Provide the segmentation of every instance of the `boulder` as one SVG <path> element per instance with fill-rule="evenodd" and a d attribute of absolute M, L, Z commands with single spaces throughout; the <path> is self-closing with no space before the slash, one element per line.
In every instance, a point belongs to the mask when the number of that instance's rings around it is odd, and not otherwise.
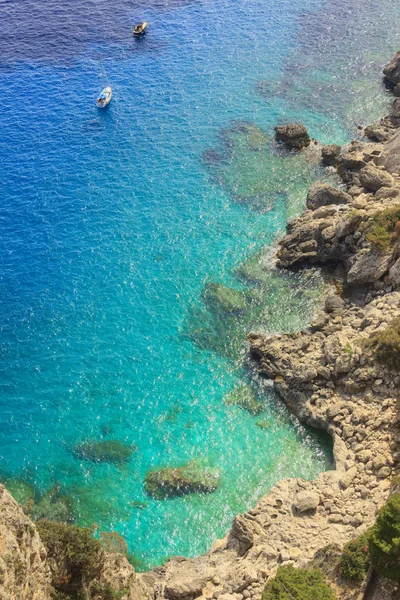
<path fill-rule="evenodd" d="M 291 149 L 301 149 L 306 147 L 310 145 L 310 138 L 306 128 L 301 124 L 294 123 L 290 123 L 282 126 L 276 126 L 275 129 L 276 134 L 275 136 L 277 141 L 281 142 Z"/>
<path fill-rule="evenodd" d="M 394 265 L 390 268 L 389 273 L 390 280 L 392 284 L 395 289 L 400 289 L 400 258 L 398 258 Z"/>
<path fill-rule="evenodd" d="M 353 151 L 349 152 L 346 152 L 340 155 L 340 165 L 343 169 L 348 170 L 354 170 L 362 168 L 366 164 L 365 162 L 363 153 L 359 151 Z"/>
<path fill-rule="evenodd" d="M 356 466 L 353 466 L 345 472 L 341 477 L 339 482 L 341 487 L 344 489 L 346 489 L 349 487 L 356 476 L 358 472 Z"/>
<path fill-rule="evenodd" d="M 325 303 L 325 308 L 327 312 L 332 314 L 336 316 L 342 313 L 345 306 L 345 302 L 341 297 L 336 294 L 331 294 L 326 298 Z"/>
<path fill-rule="evenodd" d="M 391 258 L 391 255 L 381 254 L 378 250 L 364 249 L 356 254 L 353 259 L 351 267 L 347 275 L 347 281 L 352 284 L 358 285 L 375 282 L 385 274 L 389 267 Z"/>
<path fill-rule="evenodd" d="M 228 547 L 235 549 L 240 555 L 244 554 L 253 546 L 254 540 L 254 534 L 249 521 L 242 515 L 237 515 L 234 519 L 228 537 Z"/>
<path fill-rule="evenodd" d="M 389 173 L 400 173 L 400 130 L 398 130 L 389 141 L 385 144 L 385 149 L 381 157 L 378 159 L 377 163 L 384 166 Z"/>
<path fill-rule="evenodd" d="M 164 592 L 165 599 L 174 600 L 191 600 L 201 595 L 203 587 L 206 585 L 206 577 L 198 572 L 192 562 L 188 560 L 174 565 L 171 578 L 166 581 Z"/>
<path fill-rule="evenodd" d="M 331 144 L 323 147 L 321 152 L 322 156 L 322 163 L 326 166 L 335 166 L 338 164 L 338 160 L 341 150 L 340 146 L 335 144 Z"/>
<path fill-rule="evenodd" d="M 389 63 L 384 66 L 383 73 L 388 81 L 395 85 L 400 83 L 400 52 L 397 52 L 396 54 Z"/>
<path fill-rule="evenodd" d="M 350 348 L 350 344 L 349 340 L 345 334 L 341 332 L 336 332 L 326 337 L 323 343 L 323 348 L 325 359 L 328 363 L 335 363 L 338 358 L 345 352 Z"/>
<path fill-rule="evenodd" d="M 213 469 L 203 466 L 196 461 L 191 461 L 179 467 L 166 467 L 161 469 L 148 471 L 145 478 L 145 490 L 148 495 L 159 500 L 173 497 L 177 497 L 192 493 L 212 493 L 218 488 L 220 480 L 219 473 Z"/>
<path fill-rule="evenodd" d="M 381 187 L 392 187 L 394 183 L 392 176 L 387 172 L 383 170 L 377 168 L 371 165 L 362 168 L 359 174 L 360 183 L 366 190 L 374 192 L 378 191 Z"/>
<path fill-rule="evenodd" d="M 292 506 L 295 511 L 302 513 L 310 511 L 316 509 L 320 502 L 320 497 L 318 493 L 313 492 L 304 490 L 305 491 L 298 492 L 296 495 Z"/>
<path fill-rule="evenodd" d="M 307 197 L 307 207 L 312 210 L 314 210 L 325 205 L 340 204 L 348 204 L 352 199 L 349 194 L 330 185 L 322 182 L 316 182 L 309 189 Z"/>

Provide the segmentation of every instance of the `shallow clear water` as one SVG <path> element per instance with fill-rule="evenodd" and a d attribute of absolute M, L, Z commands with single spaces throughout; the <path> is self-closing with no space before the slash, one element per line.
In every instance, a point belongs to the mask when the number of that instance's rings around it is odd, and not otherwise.
<path fill-rule="evenodd" d="M 225 533 L 234 515 L 254 504 L 278 479 L 288 476 L 313 477 L 332 464 L 328 441 L 292 420 L 264 382 L 250 381 L 243 365 L 245 332 L 255 328 L 270 331 L 298 330 L 311 318 L 324 287 L 320 275 L 279 277 L 268 272 L 268 253 L 259 259 L 258 250 L 273 243 L 289 218 L 303 209 L 307 184 L 324 173 L 301 157 L 278 154 L 268 138 L 276 122 L 300 118 L 322 142 L 345 142 L 358 121 L 368 122 L 382 112 L 388 100 L 379 82 L 381 64 L 397 49 L 399 6 L 386 0 L 377 7 L 370 3 L 307 1 L 265 3 L 261 0 L 201 2 L 69 2 L 7 1 L 0 6 L 0 52 L 2 117 L 0 124 L 1 237 L 0 316 L 1 379 L 0 448 L 3 480 L 23 479 L 36 487 L 36 501 L 57 483 L 72 500 L 76 522 L 122 533 L 143 567 L 153 566 L 172 554 L 196 555 Z M 222 484 L 216 493 L 159 501 L 146 497 L 142 482 L 151 466 L 179 465 L 192 458 L 219 469 Z M 98 464 L 78 459 L 71 450 L 78 441 L 116 439 L 138 446 L 128 465 Z M 203 289 L 210 281 L 226 284 L 246 293 L 242 314 L 223 314 L 205 302 Z M 243 382 L 251 386 L 266 408 L 256 417 L 239 407 L 224 405 L 224 396 Z M 108 110 L 98 111 L 93 100 L 102 85 L 97 52 L 101 52 L 115 94 Z M 131 39 L 132 22 L 143 17 L 151 23 L 144 39 Z M 266 430 L 256 424 L 260 419 L 271 422 Z"/>

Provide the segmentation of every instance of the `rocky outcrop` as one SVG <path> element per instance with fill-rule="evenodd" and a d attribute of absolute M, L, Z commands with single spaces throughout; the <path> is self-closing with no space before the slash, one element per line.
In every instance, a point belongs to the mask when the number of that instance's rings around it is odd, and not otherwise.
<path fill-rule="evenodd" d="M 371 165 L 369 165 L 361 169 L 359 176 L 360 184 L 368 191 L 376 192 L 383 187 L 391 187 L 395 184 L 393 178 L 388 172 Z"/>
<path fill-rule="evenodd" d="M 4 600 L 50 600 L 50 586 L 51 578 L 50 571 L 46 558 L 46 552 L 35 526 L 25 514 L 20 506 L 12 497 L 4 487 L 0 485 L 0 597 Z"/>
<path fill-rule="evenodd" d="M 307 129 L 301 124 L 293 123 L 275 127 L 275 136 L 277 141 L 282 143 L 291 149 L 296 149 L 298 150 L 306 147 L 310 145 L 310 138 L 308 134 Z"/>
<path fill-rule="evenodd" d="M 341 150 L 340 146 L 335 144 L 331 144 L 323 147 L 321 153 L 322 159 L 322 163 L 326 166 L 337 166 L 338 162 L 338 158 L 340 154 Z"/>
<path fill-rule="evenodd" d="M 95 586 L 92 585 L 91 596 L 91 600 L 104 600 L 104 590 L 112 590 L 116 598 L 120 600 L 146 600 L 146 593 L 143 587 L 139 581 L 132 566 L 125 557 L 118 553 L 105 553 L 104 559 L 99 573 L 95 581 Z M 97 597 L 95 593 L 96 586 L 101 591 Z"/>
<path fill-rule="evenodd" d="M 375 165 L 377 161 L 391 154 L 387 146 L 366 144 L 352 144 L 339 158 L 339 172 L 347 183 L 347 192 L 319 183 L 311 187 L 307 199 L 308 211 L 288 225 L 287 234 L 280 243 L 277 254 L 277 265 L 284 268 L 308 264 L 340 263 L 344 269 L 346 283 L 353 285 L 374 284 L 388 276 L 384 283 L 390 285 L 392 276 L 397 280 L 397 271 L 393 268 L 400 254 L 400 250 L 395 236 L 394 224 L 387 224 L 387 230 L 383 230 L 379 215 L 387 214 L 387 210 L 400 208 L 400 176 L 396 173 L 389 174 L 382 165 Z M 380 243 L 379 235 L 387 236 L 387 243 Z"/>
<path fill-rule="evenodd" d="M 384 75 L 390 83 L 395 85 L 400 83 L 400 52 L 397 52 L 391 61 L 384 67 L 383 71 Z"/>
<path fill-rule="evenodd" d="M 343 191 L 323 182 L 317 182 L 310 187 L 307 197 L 307 208 L 314 210 L 323 206 L 337 204 L 337 205 L 350 203 L 352 199 L 350 195 Z"/>

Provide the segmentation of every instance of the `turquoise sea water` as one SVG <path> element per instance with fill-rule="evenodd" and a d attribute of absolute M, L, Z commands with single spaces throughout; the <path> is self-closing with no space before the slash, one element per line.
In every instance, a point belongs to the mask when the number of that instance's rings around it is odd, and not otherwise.
<path fill-rule="evenodd" d="M 251 380 L 244 366 L 246 332 L 255 328 L 270 332 L 295 330 L 305 325 L 317 307 L 324 284 L 318 274 L 279 277 L 257 267 L 259 250 L 273 243 L 287 221 L 304 207 L 307 184 L 324 174 L 301 157 L 281 154 L 268 138 L 275 123 L 299 118 L 322 142 L 346 142 L 358 124 L 380 116 L 388 100 L 380 83 L 381 64 L 398 48 L 400 7 L 386 0 L 376 6 L 366 2 L 278 1 L 113 2 L 8 1 L 0 6 L 0 88 L 2 115 L 0 122 L 0 262 L 1 391 L 0 444 L 2 480 L 21 479 L 35 486 L 36 502 L 55 484 L 70 498 L 76 522 L 122 533 L 143 568 L 159 564 L 170 554 L 197 555 L 226 532 L 234 515 L 248 508 L 278 480 L 287 476 L 313 477 L 332 464 L 328 440 L 300 426 L 277 401 L 266 382 Z M 222 484 L 216 493 L 159 501 L 147 497 L 142 484 L 148 468 L 180 464 L 193 459 L 219 470 Z M 138 446 L 128 465 L 97 464 L 77 458 L 71 450 L 80 441 L 112 439 Z M 246 292 L 243 314 L 228 315 L 205 303 L 204 286 L 215 281 Z M 265 409 L 255 417 L 239 407 L 224 404 L 224 396 L 242 384 L 251 385 Z M 97 110 L 93 100 L 102 86 L 97 56 L 100 51 L 113 88 L 114 98 L 106 111 Z M 147 35 L 137 41 L 131 37 L 132 22 L 142 17 L 151 23 Z M 271 422 L 267 430 L 257 426 L 259 419 Z M 266 252 L 261 260 L 264 267 L 271 263 Z"/>

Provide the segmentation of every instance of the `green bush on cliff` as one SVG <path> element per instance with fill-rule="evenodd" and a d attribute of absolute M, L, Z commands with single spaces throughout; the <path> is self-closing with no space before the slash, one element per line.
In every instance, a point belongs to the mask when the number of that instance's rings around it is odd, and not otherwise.
<path fill-rule="evenodd" d="M 382 211 L 371 219 L 371 225 L 366 237 L 373 247 L 381 251 L 389 250 L 400 238 L 400 207 L 393 207 Z"/>
<path fill-rule="evenodd" d="M 276 576 L 267 583 L 262 594 L 262 600 L 334 600 L 335 596 L 333 590 L 325 583 L 321 569 L 296 569 L 291 565 L 279 567 Z"/>
<path fill-rule="evenodd" d="M 349 542 L 344 547 L 340 558 L 339 567 L 339 572 L 343 579 L 347 581 L 362 581 L 369 567 L 370 561 L 368 550 L 369 538 L 369 532 L 368 532 Z"/>
<path fill-rule="evenodd" d="M 45 520 L 41 520 L 36 523 L 37 528 L 42 541 L 47 550 L 48 558 L 52 567 L 52 584 L 59 598 L 71 596 L 73 598 L 80 598 L 84 581 L 96 575 L 102 561 L 103 550 L 99 541 L 94 538 L 90 529 L 62 523 Z"/>
<path fill-rule="evenodd" d="M 380 511 L 375 525 L 372 527 L 369 542 L 369 552 L 372 565 L 379 575 L 400 583 L 400 494 L 394 494 L 388 501 Z"/>
<path fill-rule="evenodd" d="M 119 591 L 115 591 L 110 585 L 103 586 L 98 582 L 93 582 L 89 585 L 88 596 L 88 600 L 121 600 L 122 597 L 128 595 L 129 591 L 128 589 L 123 589 Z"/>
<path fill-rule="evenodd" d="M 400 317 L 392 320 L 386 328 L 370 336 L 365 345 L 371 347 L 375 350 L 375 355 L 378 361 L 392 368 L 400 369 Z"/>

